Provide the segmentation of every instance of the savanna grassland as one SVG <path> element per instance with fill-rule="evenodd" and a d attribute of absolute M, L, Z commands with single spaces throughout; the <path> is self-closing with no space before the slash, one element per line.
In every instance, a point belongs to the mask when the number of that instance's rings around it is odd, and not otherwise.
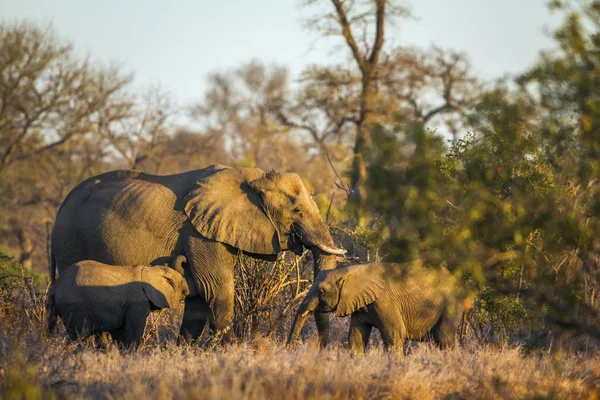
<path fill-rule="evenodd" d="M 387 25 L 401 24 L 411 9 L 400 0 L 302 0 L 303 22 L 320 37 L 333 36 L 346 52 L 333 64 L 310 65 L 297 77 L 285 66 L 253 60 L 227 68 L 218 64 L 206 80 L 206 90 L 194 101 L 183 103 L 159 87 L 138 88 L 133 74 L 86 58 L 56 31 L 31 21 L 0 21 L 0 399 L 77 398 L 122 399 L 263 399 L 345 398 L 368 399 L 528 399 L 535 398 L 598 399 L 600 388 L 600 19 L 600 0 L 548 0 L 548 7 L 560 16 L 560 23 L 551 29 L 552 46 L 523 71 L 493 82 L 477 76 L 467 54 L 448 48 L 400 46 Z M 331 345 L 322 351 L 315 347 L 315 326 L 306 326 L 303 343 L 292 349 L 283 346 L 295 311 L 315 278 L 307 252 L 298 257 L 282 252 L 274 264 L 239 255 L 235 270 L 235 344 L 221 345 L 205 336 L 196 344 L 176 343 L 181 310 L 151 314 L 143 342 L 138 350 L 121 351 L 113 345 L 98 346 L 91 340 L 67 342 L 62 328 L 51 338 L 45 334 L 45 305 L 52 228 L 59 208 L 73 187 L 91 177 L 115 169 L 137 170 L 146 174 L 169 175 L 217 164 L 298 173 L 318 207 L 337 245 L 348 251 L 344 262 L 359 263 L 383 260 L 406 262 L 421 259 L 433 268 L 446 267 L 461 283 L 474 301 L 462 325 L 461 346 L 443 352 L 428 344 L 407 343 L 402 355 L 383 352 L 376 334 L 366 356 L 353 356 L 344 348 L 349 320 L 332 317 Z"/>
<path fill-rule="evenodd" d="M 600 352 L 594 342 L 582 337 L 569 340 L 557 351 L 548 350 L 552 335 L 535 339 L 525 338 L 497 343 L 479 344 L 472 334 L 467 333 L 464 346 L 442 351 L 426 343 L 408 343 L 403 354 L 386 353 L 374 337 L 375 345 L 363 356 L 352 356 L 344 346 L 348 320 L 334 318 L 331 346 L 321 351 L 316 347 L 314 326 L 307 327 L 305 342 L 291 349 L 284 347 L 282 335 L 265 336 L 258 334 L 253 339 L 223 346 L 205 342 L 202 346 L 176 343 L 176 328 L 181 315 L 179 310 L 156 312 L 149 317 L 143 346 L 136 350 L 122 351 L 112 344 L 98 348 L 92 338 L 75 343 L 68 341 L 62 329 L 53 337 L 47 337 L 44 330 L 44 291 L 36 289 L 36 279 L 26 276 L 8 279 L 4 268 L 0 317 L 0 397 L 8 399 L 66 398 L 133 399 L 196 399 L 278 398 L 285 399 L 328 398 L 376 399 L 501 398 L 574 398 L 596 399 L 600 388 Z M 291 315 L 282 326 L 289 327 Z"/>

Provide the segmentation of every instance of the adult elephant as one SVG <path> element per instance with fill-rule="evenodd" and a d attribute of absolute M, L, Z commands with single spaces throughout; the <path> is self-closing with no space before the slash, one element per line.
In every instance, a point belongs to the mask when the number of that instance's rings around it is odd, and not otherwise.
<path fill-rule="evenodd" d="M 52 233 L 50 276 L 53 281 L 56 273 L 81 260 L 91 260 L 114 265 L 163 264 L 175 255 L 184 254 L 188 261 L 185 275 L 191 294 L 187 297 L 180 334 L 196 339 L 201 333 L 207 319 L 213 332 L 223 331 L 232 321 L 234 306 L 234 267 L 238 255 L 242 252 L 256 258 L 274 260 L 279 252 L 289 249 L 299 255 L 305 247 L 312 250 L 315 262 L 314 273 L 335 267 L 335 255 L 345 251 L 337 249 L 316 205 L 308 193 L 299 176 L 292 173 L 265 172 L 255 168 L 235 168 L 213 164 L 206 168 L 174 175 L 158 176 L 130 170 L 111 171 L 85 180 L 70 192 L 59 209 Z M 322 344 L 327 340 L 328 316 L 320 313 L 316 318 Z"/>

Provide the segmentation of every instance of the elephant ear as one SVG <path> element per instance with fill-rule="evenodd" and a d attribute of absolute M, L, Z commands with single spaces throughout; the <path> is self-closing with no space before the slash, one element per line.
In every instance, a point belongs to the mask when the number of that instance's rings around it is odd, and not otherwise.
<path fill-rule="evenodd" d="M 178 273 L 166 267 L 154 266 L 144 266 L 141 271 L 141 280 L 143 289 L 149 301 L 158 309 L 169 308 L 175 308 L 181 299 L 180 294 L 181 290 L 178 289 L 178 282 L 173 275 Z"/>
<path fill-rule="evenodd" d="M 263 171 L 253 168 L 229 168 L 198 181 L 187 194 L 184 199 L 186 214 L 197 231 L 206 238 L 227 244 L 247 252 L 259 254 L 278 254 L 281 250 L 280 242 L 276 228 L 263 210 L 259 192 L 249 183 L 261 179 L 266 175 Z"/>
<path fill-rule="evenodd" d="M 336 315 L 340 317 L 346 316 L 375 301 L 385 286 L 382 270 L 373 265 L 366 264 L 348 267 L 348 272 L 341 277 L 338 284 L 340 288 L 340 299 L 336 311 Z"/>

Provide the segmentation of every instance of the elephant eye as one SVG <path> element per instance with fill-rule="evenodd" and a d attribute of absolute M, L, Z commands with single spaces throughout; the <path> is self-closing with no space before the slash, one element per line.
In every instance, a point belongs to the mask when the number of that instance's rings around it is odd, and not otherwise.
<path fill-rule="evenodd" d="M 172 277 L 166 276 L 164 277 L 167 282 L 171 287 L 175 288 L 176 286 L 175 282 L 170 278 Z"/>

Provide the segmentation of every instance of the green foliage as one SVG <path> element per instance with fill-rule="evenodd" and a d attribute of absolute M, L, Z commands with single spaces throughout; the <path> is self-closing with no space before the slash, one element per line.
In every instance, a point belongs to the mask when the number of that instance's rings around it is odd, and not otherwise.
<path fill-rule="evenodd" d="M 506 339 L 517 332 L 520 329 L 539 329 L 540 322 L 532 312 L 526 308 L 520 299 L 510 296 L 499 296 L 491 287 L 486 287 L 481 292 L 478 299 L 476 312 L 473 318 L 476 324 L 483 325 L 488 324 L 491 329 L 496 332 L 500 331 L 504 333 Z"/>
<path fill-rule="evenodd" d="M 56 397 L 44 389 L 40 382 L 40 374 L 38 366 L 28 361 L 24 350 L 21 345 L 16 345 L 8 349 L 8 354 L 2 354 L 3 362 L 7 369 L 0 368 L 0 393 L 1 397 L 8 399 L 20 399 L 24 400 L 45 399 L 52 399 Z"/>
<path fill-rule="evenodd" d="M 23 281 L 33 289 L 31 290 L 44 291 L 48 283 L 48 275 L 33 271 L 27 270 L 12 257 L 4 253 L 0 248 L 0 290 L 8 290 L 16 285 L 20 285 Z"/>
<path fill-rule="evenodd" d="M 543 138 L 552 144 L 552 154 L 556 156 L 565 155 L 570 152 L 581 153 L 577 167 L 580 180 L 600 179 L 600 111 L 600 30 L 600 2 L 587 0 L 579 2 L 553 2 L 552 7 L 565 13 L 565 19 L 563 25 L 553 33 L 560 50 L 556 52 L 547 52 L 543 54 L 536 66 L 525 73 L 518 79 L 518 83 L 535 94 L 546 114 L 542 122 Z"/>
<path fill-rule="evenodd" d="M 377 216 L 381 239 L 386 241 L 382 244 L 381 255 L 388 260 L 405 261 L 418 257 L 433 258 L 437 263 L 441 262 L 440 255 L 425 250 L 431 250 L 431 241 L 442 235 L 442 226 L 439 222 L 440 215 L 436 212 L 442 208 L 444 199 L 440 194 L 444 186 L 444 177 L 440 168 L 444 147 L 441 138 L 429 132 L 422 125 L 416 124 L 403 131 L 399 125 L 390 130 L 379 127 L 374 130 L 373 135 L 374 150 L 370 153 L 367 185 L 369 192 L 370 211 Z"/>
<path fill-rule="evenodd" d="M 369 205 L 371 213 L 384 222 L 379 226 L 382 252 L 387 258 L 402 261 L 421 257 L 433 266 L 444 264 L 480 291 L 479 316 L 485 315 L 489 324 L 510 333 L 518 326 L 544 325 L 537 315 L 544 315 L 550 322 L 597 336 L 600 283 L 600 243 L 597 238 L 600 227 L 600 92 L 593 88 L 600 88 L 600 33 L 593 29 L 596 25 L 582 22 L 584 17 L 600 20 L 598 10 L 586 2 L 585 13 L 569 9 L 564 25 L 554 34 L 561 50 L 554 54 L 544 54 L 537 66 L 520 77 L 518 91 L 501 84 L 484 94 L 466 120 L 472 129 L 446 151 L 439 138 L 417 125 L 407 125 L 400 120 L 393 126 L 379 127 L 373 132 L 374 149 L 369 158 Z"/>

